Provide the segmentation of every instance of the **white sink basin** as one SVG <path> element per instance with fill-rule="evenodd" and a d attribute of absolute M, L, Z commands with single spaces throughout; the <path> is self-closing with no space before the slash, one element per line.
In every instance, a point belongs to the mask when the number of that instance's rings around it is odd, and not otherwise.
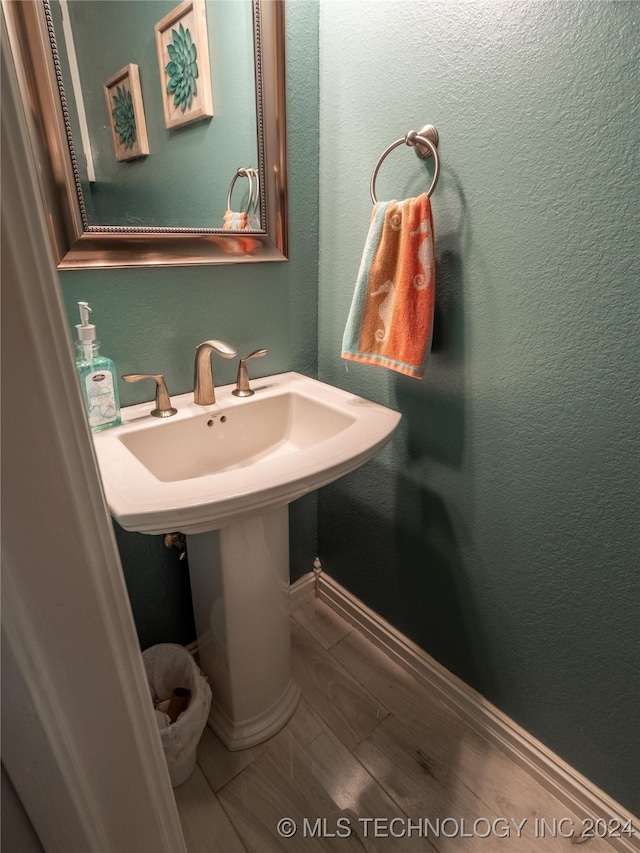
<path fill-rule="evenodd" d="M 192 393 L 171 398 L 179 414 L 165 420 L 150 417 L 151 402 L 122 409 L 122 425 L 93 436 L 108 503 L 114 518 L 127 530 L 155 534 L 178 530 L 188 534 L 215 530 L 287 503 L 332 481 L 360 466 L 388 441 L 400 419 L 399 413 L 328 385 L 292 372 L 253 380 L 254 397 L 240 398 L 231 395 L 234 385 L 216 388 L 216 404 L 206 406 L 194 405 Z"/>

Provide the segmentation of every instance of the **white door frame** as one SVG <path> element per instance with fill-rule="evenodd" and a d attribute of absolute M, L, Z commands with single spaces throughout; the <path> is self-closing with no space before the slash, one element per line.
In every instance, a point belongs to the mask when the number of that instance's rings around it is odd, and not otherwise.
<path fill-rule="evenodd" d="M 50 250 L 28 130 L 29 116 L 23 108 L 2 14 L 2 360 L 3 364 L 2 507 L 2 762 L 46 853 L 183 853 L 186 849 L 152 708 L 126 588 L 81 399 L 58 280 Z"/>

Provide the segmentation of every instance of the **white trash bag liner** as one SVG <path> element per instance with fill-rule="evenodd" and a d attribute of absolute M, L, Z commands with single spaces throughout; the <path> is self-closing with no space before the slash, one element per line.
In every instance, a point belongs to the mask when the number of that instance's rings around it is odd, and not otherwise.
<path fill-rule="evenodd" d="M 155 707 L 160 702 L 169 699 L 175 687 L 187 687 L 191 693 L 189 705 L 174 722 L 159 730 L 173 788 L 188 780 L 195 767 L 197 746 L 207 721 L 211 702 L 211 689 L 205 677 L 201 672 L 190 653 L 179 644 L 157 644 L 145 650 L 142 656 Z"/>

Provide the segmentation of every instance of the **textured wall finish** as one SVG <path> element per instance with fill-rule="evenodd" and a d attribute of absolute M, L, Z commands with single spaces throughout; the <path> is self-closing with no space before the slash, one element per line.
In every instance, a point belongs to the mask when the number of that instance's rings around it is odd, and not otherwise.
<path fill-rule="evenodd" d="M 319 341 L 320 378 L 399 409 L 404 414 L 400 432 L 386 451 L 359 471 L 322 491 L 320 501 L 320 555 L 329 573 L 583 773 L 632 810 L 640 810 L 638 706 L 638 491 L 637 478 L 638 356 L 638 88 L 640 6 L 636 3 L 503 2 L 455 3 L 328 1 L 320 4 L 321 103 Z M 368 186 L 373 166 L 387 144 L 427 122 L 439 127 L 442 173 L 433 200 L 438 260 L 437 311 L 433 353 L 423 383 L 375 367 L 340 362 L 340 344 L 371 212 Z M 413 196 L 427 187 L 431 170 L 402 146 L 386 158 L 377 180 L 378 199 Z"/>
<path fill-rule="evenodd" d="M 638 352 L 638 85 L 639 5 L 634 3 L 322 1 L 321 12 L 320 289 L 317 293 L 317 10 L 315 2 L 288 3 L 289 155 L 292 253 L 290 263 L 221 268 L 69 272 L 61 276 L 71 324 L 76 322 L 75 301 L 86 298 L 95 310 L 100 340 L 120 372 L 162 370 L 173 394 L 190 389 L 193 346 L 213 334 L 245 350 L 266 345 L 271 353 L 254 366 L 262 374 L 291 369 L 314 375 L 318 345 L 321 378 L 399 409 L 404 417 L 398 437 L 372 463 L 320 493 L 321 556 L 328 572 L 621 802 L 638 812 L 637 647 L 638 569 L 636 447 Z M 347 372 L 338 355 L 371 210 L 368 188 L 372 167 L 387 144 L 427 121 L 441 130 L 442 176 L 433 200 L 438 257 L 438 299 L 434 351 L 423 383 L 353 363 Z M 190 627 L 170 621 L 168 613 L 178 592 L 167 574 L 183 566 L 152 552 L 158 540 L 130 541 L 121 547 L 135 615 L 155 643 L 158 626 L 172 625 L 172 639 Z M 417 194 L 424 187 L 426 166 L 401 147 L 386 160 L 377 183 L 379 199 Z M 314 548 L 314 503 L 295 506 L 293 578 L 305 571 Z M 124 405 L 144 399 L 144 388 L 120 388 Z M 234 381 L 233 364 L 219 360 L 217 381 Z M 157 588 L 140 580 L 158 565 Z M 319 301 L 319 333 L 316 345 L 316 297 Z"/>

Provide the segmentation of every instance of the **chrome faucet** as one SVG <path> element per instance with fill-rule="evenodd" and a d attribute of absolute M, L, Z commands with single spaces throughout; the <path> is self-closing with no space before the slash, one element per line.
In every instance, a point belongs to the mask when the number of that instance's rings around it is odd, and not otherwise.
<path fill-rule="evenodd" d="M 216 340 L 207 340 L 197 346 L 194 370 L 194 403 L 201 405 L 207 405 L 215 403 L 215 390 L 213 380 L 211 361 L 211 355 L 213 350 L 225 358 L 232 358 L 237 355 L 237 351 L 226 343 Z"/>

